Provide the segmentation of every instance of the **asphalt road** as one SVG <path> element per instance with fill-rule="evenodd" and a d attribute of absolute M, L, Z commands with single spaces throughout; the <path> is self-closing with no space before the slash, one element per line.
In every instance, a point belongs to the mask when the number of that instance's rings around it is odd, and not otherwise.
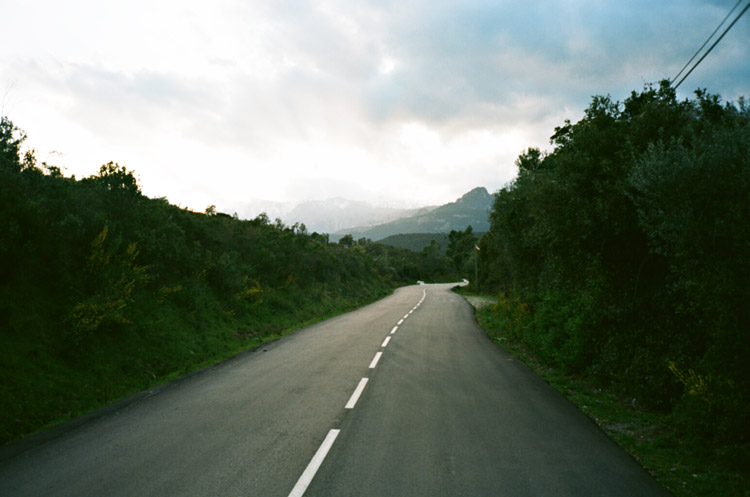
<path fill-rule="evenodd" d="M 260 349 L 154 391 L 122 407 L 0 462 L 0 496 L 208 496 L 463 496 L 669 496 L 633 459 L 610 441 L 587 417 L 524 366 L 489 341 L 474 321 L 471 306 L 444 284 L 401 288 L 391 296 L 363 309 L 314 325 Z"/>

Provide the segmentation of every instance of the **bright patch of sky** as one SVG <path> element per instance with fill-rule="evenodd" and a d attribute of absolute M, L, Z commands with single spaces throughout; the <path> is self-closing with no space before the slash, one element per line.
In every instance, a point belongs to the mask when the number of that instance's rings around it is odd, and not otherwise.
<path fill-rule="evenodd" d="M 235 207 L 253 199 L 289 201 L 343 197 L 390 205 L 436 205 L 451 201 L 478 185 L 496 191 L 515 176 L 514 158 L 530 145 L 549 149 L 549 135 L 566 119 L 579 120 L 592 95 L 607 95 L 620 101 L 645 84 L 673 77 L 732 7 L 734 0 L 680 0 L 609 2 L 598 0 L 453 1 L 259 0 L 154 0 L 102 1 L 0 0 L 3 28 L 0 32 L 0 87 L 3 113 L 27 133 L 38 158 L 79 177 L 95 174 L 101 164 L 112 160 L 135 171 L 145 194 L 201 211 L 209 204 Z M 750 92 L 750 14 L 735 26 L 679 90 L 682 98 L 703 87 L 731 101 Z"/>

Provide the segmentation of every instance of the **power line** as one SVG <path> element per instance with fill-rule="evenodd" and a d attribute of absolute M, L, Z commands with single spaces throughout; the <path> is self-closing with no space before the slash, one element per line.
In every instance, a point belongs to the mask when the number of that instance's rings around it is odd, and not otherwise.
<path fill-rule="evenodd" d="M 671 81 L 674 82 L 682 73 L 695 58 L 703 49 L 709 42 L 719 30 L 726 21 L 740 4 L 743 0 L 738 0 L 734 6 L 707 39 L 701 46 L 685 64 L 680 70 L 674 77 Z"/>
<path fill-rule="evenodd" d="M 692 72 L 705 58 L 721 40 L 726 34 L 750 7 L 750 2 L 744 7 L 744 8 L 735 18 L 731 23 L 722 33 L 718 38 L 703 55 L 690 69 L 674 87 L 675 91 L 680 85 Z M 706 41 L 706 42 L 691 59 L 692 60 L 700 51 L 726 20 L 726 17 L 719 26 Z M 727 19 L 737 6 L 736 4 L 727 16 Z M 679 73 L 678 74 L 672 81 L 678 77 Z M 686 66 L 691 62 L 689 60 Z"/>

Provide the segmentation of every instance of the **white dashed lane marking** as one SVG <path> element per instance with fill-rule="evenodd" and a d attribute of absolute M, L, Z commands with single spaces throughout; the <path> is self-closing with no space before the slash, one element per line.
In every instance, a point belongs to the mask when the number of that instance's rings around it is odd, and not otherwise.
<path fill-rule="evenodd" d="M 362 378 L 356 388 L 349 400 L 345 406 L 346 409 L 353 409 L 362 393 L 368 381 L 368 378 Z"/>
<path fill-rule="evenodd" d="M 369 366 L 370 369 L 374 369 L 376 367 L 379 360 L 382 355 L 382 352 L 378 351 L 375 355 Z"/>
<path fill-rule="evenodd" d="M 334 442 L 340 432 L 338 429 L 331 429 L 315 454 L 290 493 L 288 497 L 302 497 L 326 456 Z"/>
<path fill-rule="evenodd" d="M 302 497 L 324 460 L 340 432 L 340 429 L 331 429 L 290 493 L 288 497 Z M 353 409 L 362 394 L 369 379 L 365 377 L 361 379 L 345 406 L 345 409 Z M 423 295 L 419 302 L 392 328 L 389 335 L 382 342 L 381 347 L 385 348 L 388 344 L 400 325 L 420 306 L 425 299 L 427 291 L 423 291 Z M 382 351 L 377 351 L 368 368 L 375 369 L 383 353 Z"/>

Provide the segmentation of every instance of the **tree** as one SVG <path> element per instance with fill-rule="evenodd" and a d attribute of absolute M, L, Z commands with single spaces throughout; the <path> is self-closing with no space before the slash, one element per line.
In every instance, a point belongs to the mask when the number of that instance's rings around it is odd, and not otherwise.
<path fill-rule="evenodd" d="M 0 167 L 16 170 L 20 169 L 20 149 L 21 145 L 26 138 L 26 134 L 19 130 L 7 117 L 3 116 L 0 119 Z"/>
<path fill-rule="evenodd" d="M 440 255 L 441 247 L 440 243 L 435 240 L 435 238 L 432 238 L 429 245 L 425 246 L 422 250 L 422 253 L 425 257 L 432 258 L 438 257 Z"/>
<path fill-rule="evenodd" d="M 127 170 L 125 167 L 113 162 L 110 162 L 101 166 L 98 175 L 89 178 L 93 181 L 104 186 L 108 191 L 117 191 L 134 195 L 140 195 L 140 188 L 134 175 L 133 172 Z"/>
<path fill-rule="evenodd" d="M 542 160 L 544 156 L 540 149 L 532 147 L 523 152 L 515 161 L 515 164 L 518 169 L 519 175 L 525 175 L 532 174 L 535 170 L 539 169 L 542 164 Z"/>
<path fill-rule="evenodd" d="M 349 234 L 344 236 L 339 240 L 339 244 L 347 248 L 351 248 L 354 244 L 354 240 L 353 235 Z"/>
<path fill-rule="evenodd" d="M 452 260 L 454 266 L 461 276 L 465 277 L 473 273 L 473 267 L 471 264 L 473 251 L 478 239 L 472 234 L 473 228 L 469 225 L 464 231 L 456 230 L 452 230 L 449 235 L 449 243 L 447 249 L 447 257 Z"/>
<path fill-rule="evenodd" d="M 750 112 L 744 100 L 723 106 L 719 97 L 700 89 L 693 100 L 678 101 L 668 81 L 631 94 L 623 103 L 601 96 L 594 97 L 579 123 L 564 122 L 550 138 L 554 148 L 549 154 L 530 148 L 517 158 L 518 178 L 497 193 L 490 217 L 490 231 L 482 240 L 482 266 L 491 284 L 503 293 L 499 310 L 518 334 L 546 360 L 568 370 L 588 372 L 604 385 L 611 384 L 645 404 L 664 409 L 683 406 L 699 428 L 725 440 L 740 439 L 741 420 L 748 416 L 746 392 L 750 391 L 750 353 L 741 344 L 750 320 L 748 309 L 750 269 L 746 255 L 750 244 Z M 689 398 L 698 390 L 685 379 L 703 378 L 711 395 L 696 403 Z"/>

